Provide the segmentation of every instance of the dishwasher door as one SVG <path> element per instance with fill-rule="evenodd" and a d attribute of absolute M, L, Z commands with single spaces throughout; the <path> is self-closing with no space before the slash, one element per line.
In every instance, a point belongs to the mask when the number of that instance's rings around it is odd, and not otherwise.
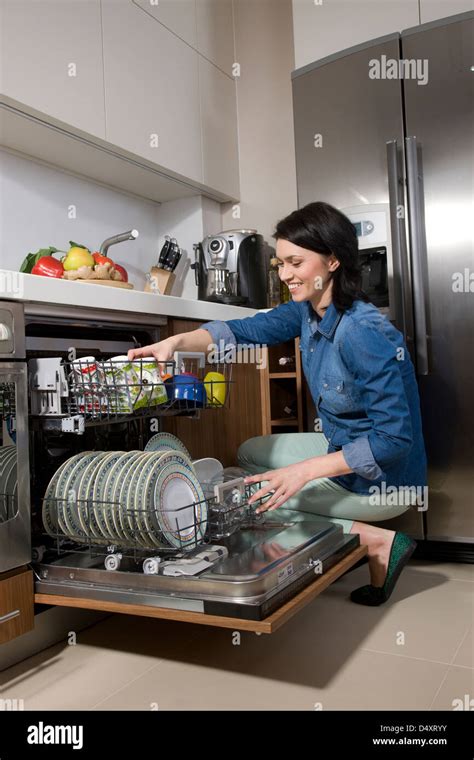
<path fill-rule="evenodd" d="M 26 362 L 18 361 L 0 361 L 0 573 L 26 564 L 31 561 L 30 490 L 30 478 L 28 444 L 28 415 L 27 370 Z"/>

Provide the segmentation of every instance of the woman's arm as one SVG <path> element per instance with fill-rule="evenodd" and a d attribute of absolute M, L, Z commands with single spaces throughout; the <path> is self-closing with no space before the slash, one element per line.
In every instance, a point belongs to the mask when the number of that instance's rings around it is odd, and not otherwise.
<path fill-rule="evenodd" d="M 257 513 L 281 507 L 286 501 L 298 492 L 310 481 L 325 477 L 334 477 L 351 473 L 353 471 L 346 462 L 343 451 L 339 451 L 315 457 L 281 468 L 247 477 L 244 481 L 248 484 L 261 482 L 265 481 L 265 485 L 252 495 L 247 503 L 251 504 L 272 492 L 273 496 L 257 509 Z"/>
<path fill-rule="evenodd" d="M 217 346 L 258 345 L 275 345 L 300 336 L 301 332 L 302 315 L 301 306 L 291 301 L 275 308 L 268 312 L 259 313 L 251 317 L 226 321 L 214 321 L 204 324 L 203 328 L 208 330 Z"/>
<path fill-rule="evenodd" d="M 159 362 L 166 362 L 172 360 L 175 351 L 193 351 L 207 353 L 209 348 L 213 344 L 213 340 L 209 332 L 206 329 L 200 328 L 196 330 L 172 336 L 157 343 L 149 345 L 136 349 L 130 349 L 127 357 L 131 360 L 137 358 L 152 356 Z"/>

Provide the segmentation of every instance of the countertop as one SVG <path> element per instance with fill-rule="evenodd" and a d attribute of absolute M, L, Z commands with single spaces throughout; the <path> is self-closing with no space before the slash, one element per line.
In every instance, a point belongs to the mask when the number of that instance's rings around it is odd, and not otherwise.
<path fill-rule="evenodd" d="M 159 315 L 165 317 L 179 317 L 206 321 L 250 317 L 258 312 L 252 309 L 172 296 L 151 294 L 136 290 L 122 289 L 87 283 L 79 283 L 0 269 L 0 299 L 20 301 L 26 303 L 53 304 L 65 306 L 78 306 L 136 313 L 143 315 Z"/>

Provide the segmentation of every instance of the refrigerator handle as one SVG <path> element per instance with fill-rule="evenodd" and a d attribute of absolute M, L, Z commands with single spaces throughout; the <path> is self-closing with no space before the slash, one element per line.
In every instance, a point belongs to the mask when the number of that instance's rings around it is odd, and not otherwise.
<path fill-rule="evenodd" d="M 405 225 L 404 186 L 403 178 L 399 166 L 399 156 L 397 139 L 386 142 L 387 158 L 387 168 L 392 248 L 392 261 L 394 280 L 394 290 L 395 300 L 394 311 L 395 319 L 405 338 L 407 346 L 412 354 L 414 340 L 413 315 Z"/>
<path fill-rule="evenodd" d="M 426 286 L 424 274 L 424 262 L 426 258 L 426 244 L 424 224 L 423 203 L 417 151 L 417 138 L 413 136 L 405 137 L 408 193 L 408 215 L 409 219 L 412 265 L 412 274 L 414 301 L 414 310 L 416 334 L 416 355 L 417 371 L 419 375 L 429 375 L 429 369 L 426 300 Z"/>

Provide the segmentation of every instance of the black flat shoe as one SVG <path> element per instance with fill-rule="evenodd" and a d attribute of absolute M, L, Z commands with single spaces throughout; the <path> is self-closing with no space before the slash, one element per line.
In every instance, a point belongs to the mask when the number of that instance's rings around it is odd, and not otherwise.
<path fill-rule="evenodd" d="M 405 534 L 400 532 L 396 532 L 393 541 L 390 554 L 387 573 L 383 587 L 374 586 L 370 584 L 363 586 L 353 591 L 350 596 L 352 602 L 369 606 L 379 606 L 388 600 L 391 595 L 403 568 L 407 563 L 414 551 L 417 545 L 415 541 Z"/>

